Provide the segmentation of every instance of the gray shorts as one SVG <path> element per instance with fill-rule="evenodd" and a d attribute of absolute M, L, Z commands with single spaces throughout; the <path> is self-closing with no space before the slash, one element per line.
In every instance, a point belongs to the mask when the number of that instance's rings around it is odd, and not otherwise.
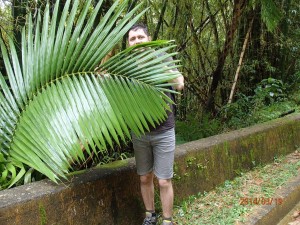
<path fill-rule="evenodd" d="M 137 170 L 138 175 L 145 175 L 153 171 L 158 179 L 169 179 L 173 177 L 173 170 L 175 147 L 175 132 L 174 128 L 161 132 L 150 132 L 145 134 L 138 138 L 133 133 L 132 138 L 133 144 Z"/>

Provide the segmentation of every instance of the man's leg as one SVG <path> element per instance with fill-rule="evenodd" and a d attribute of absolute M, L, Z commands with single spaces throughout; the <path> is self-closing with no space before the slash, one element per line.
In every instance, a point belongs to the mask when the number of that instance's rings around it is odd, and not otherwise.
<path fill-rule="evenodd" d="M 141 175 L 140 178 L 140 182 L 141 192 L 143 200 L 146 210 L 150 212 L 154 212 L 155 211 L 154 200 L 154 186 L 153 179 L 154 177 L 153 172 L 152 172 L 145 175 Z"/>
<path fill-rule="evenodd" d="M 162 207 L 163 214 L 163 218 L 172 218 L 173 208 L 174 195 L 173 190 L 172 183 L 171 179 L 159 179 L 160 195 Z"/>

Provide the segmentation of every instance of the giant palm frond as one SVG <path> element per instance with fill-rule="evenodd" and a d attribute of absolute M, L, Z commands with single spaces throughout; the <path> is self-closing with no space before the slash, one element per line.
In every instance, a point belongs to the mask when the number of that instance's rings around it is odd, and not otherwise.
<path fill-rule="evenodd" d="M 19 60 L 14 42 L 9 38 L 9 48 L 0 40 L 1 49 L 9 82 L 4 79 L 4 75 L 0 73 L 0 171 L 1 175 L 0 182 L 2 188 L 12 185 L 20 179 L 26 179 L 26 171 L 36 170 L 42 173 L 55 182 L 62 178 L 66 178 L 66 174 L 70 171 L 72 162 L 80 162 L 85 161 L 81 146 L 83 146 L 89 154 L 102 152 L 104 154 L 107 147 L 124 140 L 130 136 L 130 130 L 138 135 L 148 129 L 148 124 L 160 123 L 166 116 L 170 100 L 164 93 L 170 85 L 167 81 L 177 77 L 177 73 L 167 72 L 174 66 L 174 61 L 163 63 L 164 59 L 174 54 L 164 53 L 174 47 L 167 41 L 150 42 L 129 48 L 115 56 L 99 67 L 99 72 L 94 72 L 99 63 L 114 47 L 144 12 L 137 14 L 138 6 L 126 14 L 124 12 L 128 1 L 116 1 L 96 27 L 94 27 L 96 16 L 101 6 L 102 0 L 97 4 L 91 15 L 87 17 L 88 10 L 91 5 L 91 0 L 86 1 L 79 17 L 75 20 L 75 16 L 78 11 L 79 0 L 67 1 L 59 19 L 58 17 L 59 5 L 57 1 L 51 18 L 48 4 L 43 14 L 39 12 L 35 22 L 29 14 L 27 20 L 27 26 L 22 29 L 22 56 Z"/>

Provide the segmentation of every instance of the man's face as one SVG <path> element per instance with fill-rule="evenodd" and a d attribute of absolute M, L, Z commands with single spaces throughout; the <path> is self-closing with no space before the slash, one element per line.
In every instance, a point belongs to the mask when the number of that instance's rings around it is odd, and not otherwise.
<path fill-rule="evenodd" d="M 146 35 L 144 31 L 142 30 L 144 29 L 137 29 L 135 30 L 131 30 L 128 35 L 128 42 L 129 46 L 131 46 L 142 43 L 147 42 L 151 41 L 150 40 L 150 37 Z"/>

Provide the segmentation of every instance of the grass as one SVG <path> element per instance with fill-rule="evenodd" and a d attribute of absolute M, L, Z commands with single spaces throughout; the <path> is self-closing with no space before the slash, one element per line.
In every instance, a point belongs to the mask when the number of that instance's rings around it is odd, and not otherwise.
<path fill-rule="evenodd" d="M 207 193 L 202 193 L 192 196 L 185 200 L 179 205 L 174 208 L 174 219 L 177 225 L 182 225 L 186 224 L 193 225 L 205 224 L 210 225 L 223 225 L 238 224 L 247 220 L 247 217 L 255 207 L 267 204 L 280 204 L 282 200 L 279 196 L 276 196 L 276 191 L 286 184 L 289 179 L 298 175 L 300 171 L 300 153 L 299 150 L 285 157 L 275 158 L 273 163 L 263 166 L 259 166 L 249 172 L 245 173 L 231 181 L 227 181 L 221 186 Z"/>

